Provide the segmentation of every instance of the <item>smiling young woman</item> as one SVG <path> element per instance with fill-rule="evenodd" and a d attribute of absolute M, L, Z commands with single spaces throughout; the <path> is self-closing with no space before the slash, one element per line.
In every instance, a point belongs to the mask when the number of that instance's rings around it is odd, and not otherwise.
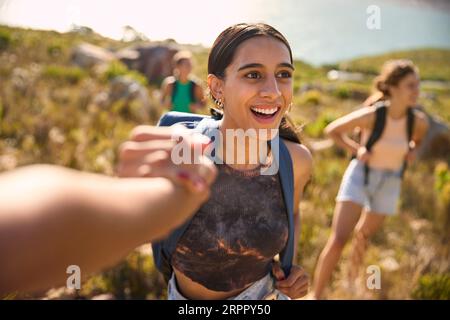
<path fill-rule="evenodd" d="M 312 298 L 321 298 L 334 269 L 340 258 L 344 247 L 353 232 L 355 233 L 352 243 L 351 268 L 349 283 L 353 283 L 370 239 L 382 226 L 385 218 L 395 214 L 401 190 L 401 178 L 407 163 L 414 159 L 416 150 L 428 130 L 428 121 L 423 113 L 412 108 L 417 105 L 420 83 L 418 70 L 410 60 L 392 60 L 385 63 L 380 74 L 375 80 L 375 93 L 366 100 L 365 107 L 337 119 L 328 125 L 325 131 L 335 140 L 336 144 L 352 153 L 355 157 L 349 164 L 343 177 L 337 197 L 331 235 L 319 258 L 315 272 Z M 361 129 L 361 142 L 356 142 L 346 135 L 356 128 Z"/>
<path fill-rule="evenodd" d="M 219 130 L 223 139 L 219 147 L 224 148 L 222 163 L 216 163 L 219 175 L 212 187 L 210 198 L 184 227 L 181 232 L 174 233 L 154 246 L 156 264 L 165 274 L 169 287 L 169 299 L 262 299 L 270 296 L 276 299 L 299 298 L 306 294 L 308 287 L 308 277 L 301 267 L 295 265 L 299 230 L 299 215 L 298 208 L 304 187 L 311 177 L 312 161 L 309 151 L 300 142 L 293 128 L 288 126 L 285 116 L 291 106 L 293 91 L 292 74 L 294 70 L 291 49 L 285 37 L 271 26 L 264 24 L 237 24 L 228 28 L 221 33 L 213 44 L 208 61 L 208 85 L 211 96 L 217 106 L 213 113 L 212 127 Z M 255 150 L 244 144 L 245 152 L 244 162 L 236 163 L 225 155 L 236 145 L 226 135 L 227 130 L 249 130 L 262 131 L 279 129 L 280 152 L 285 151 L 288 162 L 280 163 L 279 171 L 272 175 L 262 175 L 260 169 L 264 164 L 250 161 Z M 279 135 L 263 137 L 257 133 L 256 139 L 260 143 L 269 143 Z M 279 255 L 283 257 L 281 267 L 273 258 Z M 292 192 L 286 192 L 284 185 L 292 185 Z M 267 158 L 271 158 L 272 149 L 268 148 Z"/>

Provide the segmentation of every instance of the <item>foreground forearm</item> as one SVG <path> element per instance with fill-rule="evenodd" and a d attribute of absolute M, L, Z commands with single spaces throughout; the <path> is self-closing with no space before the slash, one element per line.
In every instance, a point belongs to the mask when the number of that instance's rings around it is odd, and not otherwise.
<path fill-rule="evenodd" d="M 120 179 L 76 172 L 60 168 L 56 169 L 45 166 L 35 166 L 32 168 L 19 170 L 18 174 L 10 175 L 0 181 L 0 238 L 0 293 L 15 290 L 31 290 L 48 286 L 63 283 L 67 276 L 66 269 L 70 264 L 79 266 L 83 275 L 98 271 L 115 263 L 138 245 L 162 236 L 180 223 L 201 204 L 200 200 L 165 179 L 160 178 L 148 179 Z"/>

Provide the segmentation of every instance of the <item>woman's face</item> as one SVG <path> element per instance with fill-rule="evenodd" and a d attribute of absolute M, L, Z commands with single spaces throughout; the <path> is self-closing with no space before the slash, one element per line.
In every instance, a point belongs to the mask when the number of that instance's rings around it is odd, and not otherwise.
<path fill-rule="evenodd" d="M 390 94 L 392 97 L 394 99 L 401 102 L 403 104 L 409 106 L 413 106 L 417 104 L 418 99 L 420 91 L 419 91 L 420 83 L 419 76 L 415 73 L 410 73 L 400 80 L 397 86 L 392 86 L 390 89 Z"/>
<path fill-rule="evenodd" d="M 292 78 L 293 68 L 291 63 L 289 51 L 285 44 L 278 40 L 267 36 L 258 36 L 242 42 L 235 52 L 232 63 L 225 69 L 225 78 L 219 82 L 216 88 L 212 88 L 215 96 L 219 95 L 224 102 L 224 114 L 223 123 L 232 128 L 241 128 L 245 130 L 252 128 L 257 129 L 278 129 L 281 120 L 292 100 L 293 90 L 293 82 Z"/>

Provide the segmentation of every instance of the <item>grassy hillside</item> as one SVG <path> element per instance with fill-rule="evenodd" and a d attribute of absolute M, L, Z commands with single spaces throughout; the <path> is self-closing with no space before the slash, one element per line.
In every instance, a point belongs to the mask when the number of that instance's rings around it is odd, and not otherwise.
<path fill-rule="evenodd" d="M 399 59 L 407 57 L 413 61 L 419 67 L 422 79 L 449 81 L 450 79 L 450 49 L 443 49 L 423 48 L 425 49 L 420 49 L 404 51 L 397 51 L 379 55 L 363 57 L 356 59 L 340 63 L 338 67 L 351 71 L 355 71 L 367 73 L 376 74 L 385 61 L 391 59 Z"/>
<path fill-rule="evenodd" d="M 112 65 L 105 70 L 86 70 L 70 65 L 70 52 L 74 45 L 84 41 L 112 49 L 122 48 L 130 44 L 104 38 L 90 31 L 66 33 L 30 30 L 0 26 L 0 172 L 31 163 L 52 163 L 88 171 L 113 174 L 116 161 L 116 151 L 134 126 L 143 123 L 154 124 L 159 114 L 165 111 L 158 103 L 155 86 L 146 86 L 154 112 L 150 115 L 141 113 L 141 107 L 136 101 L 120 100 L 108 105 L 100 105 L 97 101 L 110 87 L 109 79 L 118 74 L 136 75 L 122 66 Z M 402 194 L 399 214 L 388 219 L 383 229 L 374 238 L 366 256 L 365 265 L 380 264 L 382 271 L 382 290 L 371 291 L 361 288 L 354 292 L 348 292 L 343 284 L 348 258 L 347 249 L 327 296 L 331 298 L 378 298 L 382 299 L 435 298 L 450 299 L 449 213 L 450 209 L 450 173 L 448 159 L 436 159 L 416 164 L 407 171 Z M 367 73 L 365 80 L 358 82 L 329 81 L 325 76 L 330 66 L 316 68 L 296 60 L 294 108 L 291 115 L 297 123 L 303 125 L 305 142 L 323 138 L 323 128 L 334 119 L 356 108 L 370 92 L 372 78 L 383 61 L 393 58 L 409 58 L 420 66 L 422 78 L 450 81 L 450 51 L 425 49 L 400 52 L 358 59 L 339 64 L 343 69 Z M 302 231 L 299 249 L 299 262 L 312 275 L 317 258 L 329 235 L 335 196 L 349 158 L 340 151 L 333 148 L 314 154 L 314 177 L 301 204 Z M 165 287 L 154 267 L 148 245 L 134 252 L 117 266 L 90 278 L 77 293 L 59 288 L 46 293 L 47 297 L 88 298 L 105 293 L 117 298 L 165 298 Z M 427 110 L 450 123 L 450 90 L 445 88 L 437 89 L 423 86 L 421 102 Z M 195 73 L 202 79 L 206 78 L 207 51 L 195 52 Z M 22 297 L 21 293 L 12 293 L 9 298 Z"/>

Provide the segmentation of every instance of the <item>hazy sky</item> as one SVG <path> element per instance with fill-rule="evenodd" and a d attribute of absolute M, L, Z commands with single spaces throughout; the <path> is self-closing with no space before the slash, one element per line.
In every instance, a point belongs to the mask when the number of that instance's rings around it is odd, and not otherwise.
<path fill-rule="evenodd" d="M 151 39 L 158 40 L 172 38 L 182 43 L 200 43 L 206 46 L 210 46 L 218 34 L 229 25 L 240 22 L 258 22 L 263 21 L 273 25 L 286 35 L 292 46 L 295 56 L 314 63 L 332 62 L 365 54 L 374 54 L 391 50 L 421 47 L 450 47 L 450 1 L 442 0 L 321 0 L 150 0 L 22 0 L 0 0 L 0 24 L 5 24 L 42 29 L 52 29 L 64 32 L 69 30 L 73 24 L 89 26 L 102 35 L 118 39 L 122 38 L 124 25 L 130 25 Z M 367 15 L 366 8 L 371 4 L 377 4 L 381 9 L 381 30 L 368 30 L 366 25 Z"/>

